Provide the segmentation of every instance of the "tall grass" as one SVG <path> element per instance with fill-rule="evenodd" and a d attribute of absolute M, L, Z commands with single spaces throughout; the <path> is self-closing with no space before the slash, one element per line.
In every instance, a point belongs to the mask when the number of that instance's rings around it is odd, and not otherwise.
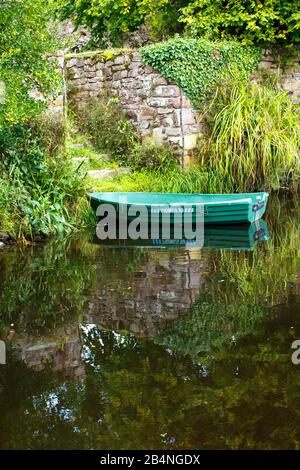
<path fill-rule="evenodd" d="M 300 163 L 300 115 L 299 110 L 291 101 L 286 93 L 277 89 L 254 83 L 245 83 L 237 80 L 232 82 L 227 82 L 218 88 L 215 97 L 209 107 L 206 118 L 207 128 L 207 133 L 200 147 L 201 157 L 202 162 L 221 179 L 225 188 L 237 191 L 270 190 L 277 190 L 281 188 L 287 188 L 295 190 L 299 187 Z"/>
<path fill-rule="evenodd" d="M 47 154 L 53 157 L 64 151 L 66 137 L 67 125 L 66 119 L 62 115 L 62 113 L 48 110 L 35 117 L 35 119 L 31 120 L 30 125 L 31 135 L 38 140 L 41 146 Z"/>
<path fill-rule="evenodd" d="M 210 174 L 202 168 L 196 166 L 186 171 L 184 175 L 179 167 L 169 168 L 161 168 L 154 170 L 144 169 L 128 174 L 122 175 L 116 178 L 101 180 L 92 185 L 94 189 L 100 191 L 123 191 L 127 192 L 134 191 L 143 191 L 169 193 L 212 193 L 217 192 L 220 187 L 220 183 L 216 178 L 214 174 Z"/>

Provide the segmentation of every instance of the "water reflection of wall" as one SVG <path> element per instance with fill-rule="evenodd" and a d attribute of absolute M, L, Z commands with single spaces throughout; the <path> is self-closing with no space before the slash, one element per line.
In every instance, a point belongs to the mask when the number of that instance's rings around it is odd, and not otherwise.
<path fill-rule="evenodd" d="M 82 348 L 81 340 L 78 325 L 70 325 L 63 331 L 59 331 L 55 332 L 55 337 L 37 338 L 33 338 L 27 335 L 23 335 L 17 336 L 12 339 L 12 344 L 20 359 L 25 362 L 27 366 L 38 371 L 44 369 L 47 364 L 50 364 L 53 371 L 61 371 L 70 376 L 81 378 L 85 378 L 85 371 L 81 356 Z"/>
<path fill-rule="evenodd" d="M 194 250 L 188 251 L 166 250 L 150 250 L 142 257 L 127 271 L 123 259 L 119 269 L 115 266 L 104 268 L 100 260 L 96 266 L 100 273 L 95 285 L 86 292 L 87 301 L 83 309 L 80 320 L 76 318 L 63 327 L 56 328 L 45 336 L 32 335 L 29 330 L 21 332 L 13 332 L 10 343 L 27 366 L 38 371 L 44 369 L 45 365 L 51 363 L 53 371 L 61 371 L 71 377 L 84 378 L 85 374 L 84 367 L 81 356 L 82 346 L 79 323 L 95 324 L 100 327 L 115 330 L 120 330 L 124 329 L 138 336 L 153 337 L 158 329 L 163 327 L 171 321 L 185 315 L 195 301 L 204 281 L 204 273 L 207 269 L 207 262 L 200 251 Z M 127 260 L 128 264 L 133 261 L 130 255 Z"/>
<path fill-rule="evenodd" d="M 139 272 L 135 272 L 130 281 L 130 286 L 120 285 L 114 289 L 107 285 L 103 284 L 93 291 L 89 297 L 88 305 L 84 315 L 84 322 L 115 330 L 125 329 L 136 335 L 147 336 L 153 336 L 156 330 L 164 326 L 167 322 L 175 319 L 189 310 L 195 300 L 204 281 L 205 262 L 201 251 L 159 251 L 146 258 L 145 262 L 140 267 Z"/>

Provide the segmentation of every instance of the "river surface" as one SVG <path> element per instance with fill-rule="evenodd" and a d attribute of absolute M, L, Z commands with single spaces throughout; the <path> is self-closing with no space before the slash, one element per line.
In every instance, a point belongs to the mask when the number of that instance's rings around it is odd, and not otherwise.
<path fill-rule="evenodd" d="M 93 233 L 85 233 L 33 246 L 7 248 L 0 250 L 0 332 L 3 363 L 4 345 L 6 350 L 6 364 L 0 364 L 0 449 L 300 449 L 300 366 L 292 363 L 292 342 L 300 338 L 300 270 L 299 205 L 271 200 L 265 225 L 213 232 L 206 228 L 204 249 L 190 243 L 175 244 L 157 241 L 153 247 L 106 246 L 93 242 Z"/>

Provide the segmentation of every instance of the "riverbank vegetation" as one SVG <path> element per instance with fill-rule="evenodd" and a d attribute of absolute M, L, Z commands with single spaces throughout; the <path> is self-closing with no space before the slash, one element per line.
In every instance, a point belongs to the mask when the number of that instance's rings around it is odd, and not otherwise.
<path fill-rule="evenodd" d="M 64 158 L 65 123 L 61 115 L 45 111 L 61 90 L 61 78 L 55 61 L 49 59 L 49 55 L 55 54 L 59 44 L 57 40 L 55 27 L 50 22 L 51 12 L 48 3 L 42 0 L 6 1 L 1 6 L 0 20 L 1 24 L 0 39 L 0 79 L 2 86 L 0 105 L 0 232 L 8 232 L 12 238 L 32 238 L 36 235 L 50 235 L 79 226 L 82 219 L 81 210 L 87 204 L 85 194 L 85 182 L 73 170 L 71 162 Z"/>
<path fill-rule="evenodd" d="M 111 2 L 93 4 L 81 2 L 31 0 L 17 1 L 5 0 L 1 6 L 0 59 L 0 232 L 7 232 L 13 238 L 29 239 L 70 231 L 93 223 L 87 196 L 88 190 L 186 192 L 237 192 L 261 190 L 274 191 L 283 190 L 296 194 L 299 188 L 300 160 L 300 130 L 299 109 L 273 79 L 252 75 L 261 57 L 261 44 L 292 45 L 297 43 L 298 22 L 292 6 L 281 11 L 278 1 L 260 8 L 260 14 L 268 17 L 264 25 L 257 23 L 246 0 L 240 2 L 241 11 L 248 7 L 249 17 L 244 24 L 240 15 L 237 27 L 232 26 L 233 4 L 227 4 L 228 28 L 220 27 L 225 7 L 213 1 L 211 5 L 180 0 L 176 2 L 155 1 L 147 2 L 130 2 L 126 10 L 122 2 L 114 2 L 114 10 L 110 8 Z M 77 109 L 75 118 L 51 112 L 51 104 L 62 92 L 62 78 L 57 69 L 56 51 L 63 46 L 57 38 L 54 8 L 61 18 L 75 18 L 75 23 L 90 26 L 94 43 L 101 46 L 106 36 L 113 44 L 120 33 L 134 31 L 145 24 L 153 34 L 157 28 L 168 41 L 144 46 L 140 51 L 144 62 L 152 66 L 168 79 L 178 84 L 199 110 L 206 131 L 200 140 L 191 166 L 182 172 L 179 152 L 168 146 L 157 147 L 150 139 L 142 139 L 135 127 L 122 110 L 116 98 L 99 99 Z M 89 170 L 118 169 L 123 166 L 127 171 L 117 171 L 104 178 L 92 180 L 85 175 Z M 204 34 L 199 12 L 213 16 Z M 281 34 L 276 25 L 278 14 L 281 19 Z M 174 33 L 186 31 L 182 37 L 171 37 Z M 77 141 L 81 135 L 85 141 L 84 145 Z"/>
<path fill-rule="evenodd" d="M 253 189 L 277 190 L 283 188 L 296 192 L 299 185 L 300 169 L 300 116 L 299 109 L 291 101 L 287 94 L 275 86 L 271 87 L 264 84 L 244 82 L 240 80 L 232 80 L 217 87 L 215 95 L 209 105 L 206 115 L 206 131 L 200 151 L 200 159 L 210 173 L 217 170 L 222 181 L 223 187 L 236 191 L 253 191 Z"/>

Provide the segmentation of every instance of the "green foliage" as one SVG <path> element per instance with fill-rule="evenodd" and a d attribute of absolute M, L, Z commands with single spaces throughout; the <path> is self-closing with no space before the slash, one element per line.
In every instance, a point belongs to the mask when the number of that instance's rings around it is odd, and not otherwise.
<path fill-rule="evenodd" d="M 207 132 L 206 139 L 200 148 L 202 155 L 202 163 L 211 171 L 218 172 L 223 181 L 225 187 L 232 187 L 234 191 L 243 190 L 267 189 L 292 188 L 296 190 L 299 184 L 300 168 L 300 136 L 299 111 L 289 98 L 285 92 L 254 83 L 247 84 L 241 81 L 230 81 L 222 84 L 218 89 L 215 97 L 210 105 L 207 117 Z"/>
<path fill-rule="evenodd" d="M 55 39 L 55 28 L 50 19 L 51 9 L 48 2 L 41 0 L 3 0 L 0 7 L 0 78 L 1 86 L 0 117 L 0 192 L 2 196 L 0 212 L 0 225 L 2 230 L 6 230 L 16 236 L 33 236 L 39 234 L 49 235 L 74 227 L 76 219 L 80 212 L 78 207 L 86 203 L 79 203 L 84 193 L 84 183 L 72 169 L 71 164 L 59 155 L 63 148 L 65 133 L 65 126 L 63 120 L 55 114 L 41 113 L 58 90 L 61 82 L 55 61 L 49 61 L 49 54 L 54 53 L 59 43 Z"/>
<path fill-rule="evenodd" d="M 31 237 L 37 234 L 49 235 L 71 229 L 81 224 L 83 220 L 81 210 L 85 210 L 87 203 L 85 195 L 85 181 L 75 172 L 71 161 L 59 155 L 48 155 L 42 144 L 47 127 L 44 120 L 45 128 L 41 127 L 41 138 L 29 128 L 16 126 L 12 129 L 12 136 L 10 146 L 2 155 L 2 160 L 0 166 L 0 188 L 5 196 L 2 200 L 0 214 L 0 226 L 2 230 L 6 230 L 15 236 L 24 236 Z M 38 125 L 33 125 L 36 131 Z"/>
<path fill-rule="evenodd" d="M 175 32 L 180 32 L 183 28 L 178 22 L 179 12 L 180 8 L 188 4 L 188 0 L 110 0 L 79 0 L 75 2 L 71 0 L 56 0 L 57 10 L 58 16 L 63 19 L 70 18 L 74 21 L 77 26 L 84 25 L 88 27 L 91 31 L 94 43 L 101 46 L 109 41 L 116 45 L 120 44 L 124 39 L 124 33 L 136 31 L 141 25 L 145 25 L 153 38 L 161 39 Z"/>
<path fill-rule="evenodd" d="M 67 133 L 65 145 L 65 151 L 67 158 L 72 159 L 75 170 L 77 168 L 81 172 L 85 172 L 88 170 L 92 170 L 114 168 L 118 165 L 116 162 L 112 160 L 110 155 L 99 153 L 92 144 L 88 136 L 80 132 L 76 128 L 70 126 L 70 120 L 69 123 L 69 130 Z"/>
<path fill-rule="evenodd" d="M 47 103 L 47 99 L 57 88 L 60 81 L 59 76 L 55 69 L 55 64 L 50 62 L 46 55 L 55 51 L 57 44 L 55 37 L 55 32 L 49 25 L 49 3 L 42 0 L 2 0 L 0 16 L 0 82 L 2 82 L 3 91 L 0 103 L 0 133 L 6 132 L 6 128 L 12 125 L 25 123 L 42 109 Z M 33 97 L 32 91 L 42 92 L 44 98 L 37 100 Z"/>
<path fill-rule="evenodd" d="M 215 40 L 224 39 L 237 39 L 244 44 L 253 44 L 265 46 L 290 46 L 300 44 L 300 31 L 299 0 L 292 1 L 287 0 L 163 0 L 79 0 L 75 2 L 71 0 L 55 0 L 58 14 L 62 18 L 72 18 L 76 25 L 84 25 L 90 28 L 94 42 L 102 47 L 106 43 L 121 44 L 124 40 L 124 33 L 136 31 L 143 25 L 150 33 L 151 38 L 160 40 L 165 39 L 175 34 L 184 32 L 188 35 Z"/>
<path fill-rule="evenodd" d="M 202 37 L 204 36 L 211 39 L 228 38 L 235 38 L 246 44 L 259 44 L 267 47 L 271 45 L 291 46 L 300 43 L 300 5 L 299 0 L 267 0 L 263 1 L 259 0 L 192 0 L 181 12 L 180 20 L 185 25 L 185 29 L 188 33 Z"/>
<path fill-rule="evenodd" d="M 59 154 L 59 152 L 63 152 L 65 143 L 66 135 L 66 121 L 62 114 L 63 113 L 47 110 L 35 117 L 30 123 L 31 132 L 32 136 L 38 139 L 41 146 L 49 156 L 54 156 Z"/>
<path fill-rule="evenodd" d="M 18 235 L 18 228 L 22 223 L 22 214 L 19 207 L 25 205 L 27 198 L 27 193 L 25 189 L 22 185 L 18 185 L 13 182 L 11 176 L 8 172 L 6 175 L 2 174 L 0 180 L 0 230 L 8 233 L 12 235 Z"/>
<path fill-rule="evenodd" d="M 140 50 L 145 63 L 152 66 L 168 79 L 173 81 L 180 86 L 196 107 L 200 107 L 213 93 L 217 84 L 229 73 L 238 70 L 241 78 L 247 80 L 257 65 L 260 57 L 260 51 L 256 47 L 250 46 L 244 46 L 237 42 L 231 41 L 225 41 L 213 42 L 203 39 L 188 39 L 177 37 L 165 42 L 146 46 Z"/>
<path fill-rule="evenodd" d="M 142 143 L 137 143 L 133 148 L 129 157 L 128 162 L 130 166 L 134 171 L 145 170 L 155 170 L 164 172 L 168 170 L 172 170 L 178 168 L 178 159 L 174 153 L 174 149 L 170 146 L 158 146 L 150 140 L 145 139 Z"/>
<path fill-rule="evenodd" d="M 221 182 L 217 180 L 214 174 L 210 174 L 204 169 L 199 166 L 195 166 L 186 170 L 187 171 L 183 174 L 178 164 L 175 167 L 171 159 L 171 163 L 163 167 L 156 169 L 143 169 L 111 179 L 108 178 L 94 183 L 94 189 L 100 191 L 142 191 L 159 192 L 198 193 L 196 192 L 211 193 L 217 192 Z"/>
<path fill-rule="evenodd" d="M 171 171 L 178 168 L 178 158 L 175 156 L 173 148 L 169 146 L 163 146 L 159 147 L 150 139 L 141 140 L 133 124 L 125 114 L 119 104 L 119 100 L 115 98 L 106 99 L 104 98 L 89 101 L 84 107 L 78 107 L 76 111 L 76 118 L 81 130 L 87 133 L 91 138 L 97 150 L 110 153 L 118 163 L 127 164 L 135 171 L 145 170 L 167 171 Z M 95 165 L 99 168 L 99 162 L 95 161 Z M 105 166 L 112 166 L 111 163 Z"/>
<path fill-rule="evenodd" d="M 12 166 L 7 170 L 1 170 L 0 189 L 1 198 L 0 213 L 0 229 L 16 237 L 33 238 L 37 235 L 51 235 L 77 229 L 83 222 L 83 215 L 87 210 L 87 205 L 84 182 L 78 178 L 69 162 L 62 162 L 59 157 L 40 163 L 39 168 L 29 168 L 25 178 L 21 171 Z"/>
<path fill-rule="evenodd" d="M 138 136 L 131 121 L 125 116 L 124 112 L 120 108 L 118 99 L 114 98 L 107 100 L 103 99 L 92 100 L 83 107 L 80 107 L 77 111 L 78 124 L 81 130 L 90 135 L 96 148 L 101 151 L 106 152 L 110 152 L 116 160 L 122 163 L 126 162 L 132 150 L 132 148 L 138 141 Z"/>

